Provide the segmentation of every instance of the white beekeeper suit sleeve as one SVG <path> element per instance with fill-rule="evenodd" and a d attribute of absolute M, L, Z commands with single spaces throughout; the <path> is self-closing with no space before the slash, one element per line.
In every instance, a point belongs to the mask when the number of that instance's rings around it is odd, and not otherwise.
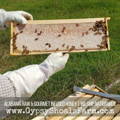
<path fill-rule="evenodd" d="M 64 54 L 64 55 L 61 53 L 52 53 L 52 54 L 48 56 L 48 57 L 43 63 L 34 65 L 30 65 L 14 71 L 8 72 L 2 75 L 5 76 L 11 80 L 14 85 L 16 89 L 16 96 L 19 97 L 28 97 L 32 96 L 32 95 L 37 89 L 39 87 L 45 82 L 47 81 L 49 77 L 60 70 L 61 70 L 65 67 L 65 63 L 66 64 L 69 57 L 69 54 Z"/>

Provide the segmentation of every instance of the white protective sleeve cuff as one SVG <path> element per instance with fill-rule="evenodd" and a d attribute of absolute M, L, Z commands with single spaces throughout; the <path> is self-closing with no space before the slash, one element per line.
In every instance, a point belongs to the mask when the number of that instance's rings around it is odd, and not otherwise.
<path fill-rule="evenodd" d="M 39 65 L 30 65 L 17 70 L 8 72 L 4 74 L 7 77 L 11 80 L 16 88 L 16 97 L 29 97 L 33 95 L 33 94 L 38 88 L 39 87 L 46 81 L 47 81 L 50 76 L 59 71 L 62 70 L 65 66 L 69 57 L 69 54 L 64 54 L 64 55 L 61 53 L 51 53 L 53 54 L 49 55 L 45 61 Z"/>
<path fill-rule="evenodd" d="M 32 96 L 35 91 L 36 91 L 38 87 L 42 85 L 44 82 L 48 80 L 47 72 L 48 70 L 46 68 L 42 67 L 39 65 L 30 65 L 28 66 L 27 66 L 17 70 L 8 72 L 4 74 L 7 77 L 13 82 L 15 87 L 16 87 L 16 97 L 28 97 Z"/>

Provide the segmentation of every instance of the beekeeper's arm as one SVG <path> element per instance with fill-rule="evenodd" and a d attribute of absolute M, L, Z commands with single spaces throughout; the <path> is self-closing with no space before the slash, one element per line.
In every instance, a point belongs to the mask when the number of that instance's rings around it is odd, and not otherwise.
<path fill-rule="evenodd" d="M 0 75 L 0 97 L 15 97 L 13 96 L 20 97 L 27 97 L 32 96 L 32 95 L 37 89 L 40 86 L 46 81 L 47 81 L 50 76 L 62 69 L 63 69 L 68 59 L 69 55 L 67 54 L 63 55 L 62 53 L 53 53 L 41 64 L 34 65 L 30 65 L 14 71 L 8 72 L 2 75 Z M 8 12 L 2 9 L 0 9 L 0 28 L 4 28 L 3 29 L 7 27 L 7 23 L 11 22 L 12 21 L 22 24 L 26 24 L 27 22 L 27 20 L 31 20 L 34 18 L 29 13 L 22 11 L 16 11 Z"/>
<path fill-rule="evenodd" d="M 68 53 L 63 55 L 62 53 L 52 53 L 52 54 L 48 56 L 48 57 L 43 63 L 34 65 L 30 65 L 14 71 L 5 73 L 4 76 L 8 77 L 13 83 L 16 89 L 16 96 L 19 97 L 28 97 L 32 96 L 32 95 L 37 89 L 39 87 L 45 82 L 49 79 L 50 76 L 57 72 L 61 70 L 65 67 L 65 63 L 66 64 L 69 57 Z"/>
<path fill-rule="evenodd" d="M 22 24 L 26 24 L 27 22 L 27 20 L 32 20 L 33 19 L 32 15 L 24 11 L 6 11 L 2 9 L 0 9 L 0 29 L 4 29 L 8 26 L 11 21 L 16 22 Z"/>

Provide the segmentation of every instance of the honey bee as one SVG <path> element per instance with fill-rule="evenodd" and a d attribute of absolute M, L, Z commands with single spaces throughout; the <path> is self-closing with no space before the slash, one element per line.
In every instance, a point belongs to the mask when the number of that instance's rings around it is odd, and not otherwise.
<path fill-rule="evenodd" d="M 102 40 L 107 40 L 105 39 L 109 36 L 104 36 L 103 35 Z"/>
<path fill-rule="evenodd" d="M 58 51 L 60 49 L 58 48 L 55 50 Z"/>
<path fill-rule="evenodd" d="M 25 55 L 29 54 L 29 50 L 27 50 L 27 46 L 22 45 L 24 46 L 22 46 L 23 48 L 22 54 Z"/>
<path fill-rule="evenodd" d="M 84 47 L 85 46 L 81 44 L 80 47 Z"/>
<path fill-rule="evenodd" d="M 26 54 L 29 54 L 30 51 L 28 50 L 26 50 Z"/>
<path fill-rule="evenodd" d="M 82 36 L 84 36 L 84 32 L 83 31 Z"/>
<path fill-rule="evenodd" d="M 97 45 L 97 47 L 101 48 L 105 48 L 104 47 L 103 45 Z"/>
<path fill-rule="evenodd" d="M 58 37 L 61 37 L 61 34 L 59 34 Z"/>
<path fill-rule="evenodd" d="M 37 29 L 36 28 L 34 33 L 37 33 Z"/>
<path fill-rule="evenodd" d="M 25 49 L 27 47 L 23 45 L 22 48 Z"/>
<path fill-rule="evenodd" d="M 60 32 L 64 33 L 66 28 L 67 27 L 63 27 L 62 31 Z"/>
<path fill-rule="evenodd" d="M 49 43 L 44 44 L 47 45 L 49 45 Z"/>
<path fill-rule="evenodd" d="M 13 47 L 13 50 L 16 50 L 17 49 L 16 42 L 15 40 L 13 44 L 12 43 Z"/>
<path fill-rule="evenodd" d="M 18 37 L 16 36 L 20 33 L 13 33 L 13 37 Z"/>
<path fill-rule="evenodd" d="M 20 31 L 20 33 L 23 33 L 23 31 Z"/>
<path fill-rule="evenodd" d="M 89 28 L 89 32 L 90 31 L 92 30 L 93 32 L 93 28 Z"/>
<path fill-rule="evenodd" d="M 67 45 L 66 49 L 69 49 L 69 45 Z"/>
<path fill-rule="evenodd" d="M 35 38 L 35 41 L 39 40 L 37 39 L 39 38 Z"/>
<path fill-rule="evenodd" d="M 17 37 L 17 35 L 20 33 L 13 33 L 13 41 L 16 41 Z"/>
<path fill-rule="evenodd" d="M 62 44 L 62 47 L 66 46 L 64 45 L 66 44 Z"/>
<path fill-rule="evenodd" d="M 108 45 L 107 40 L 102 40 L 101 45 L 103 48 L 108 48 Z"/>
<path fill-rule="evenodd" d="M 76 27 L 79 27 L 79 24 L 76 24 Z"/>
<path fill-rule="evenodd" d="M 87 35 L 88 33 L 88 31 L 84 33 Z"/>
<path fill-rule="evenodd" d="M 69 52 L 75 49 L 75 46 L 71 46 L 71 49 L 70 47 Z"/>
<path fill-rule="evenodd" d="M 101 35 L 102 33 L 98 31 L 95 33 L 93 34 L 95 35 Z"/>
<path fill-rule="evenodd" d="M 49 43 L 44 44 L 50 48 L 51 46 L 51 44 Z"/>
<path fill-rule="evenodd" d="M 17 46 L 13 46 L 13 49 L 16 50 L 17 48 Z"/>
<path fill-rule="evenodd" d="M 41 33 L 37 33 L 38 36 L 42 34 L 42 31 L 39 32 Z"/>

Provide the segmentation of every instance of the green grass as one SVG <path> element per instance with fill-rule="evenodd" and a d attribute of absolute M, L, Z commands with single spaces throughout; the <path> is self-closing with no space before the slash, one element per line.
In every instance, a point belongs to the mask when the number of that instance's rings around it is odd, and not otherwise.
<path fill-rule="evenodd" d="M 7 10 L 22 10 L 30 12 L 34 17 L 34 19 L 61 19 L 80 18 L 107 17 L 111 17 L 109 24 L 111 50 L 106 52 L 101 52 L 79 53 L 74 53 L 70 54 L 70 58 L 65 68 L 65 69 L 54 75 L 42 86 L 41 86 L 33 96 L 33 99 L 38 100 L 60 100 L 72 93 L 72 89 L 74 85 L 82 86 L 85 84 L 91 84 L 95 83 L 96 84 L 103 89 L 117 78 L 120 76 L 120 0 L 11 0 L 13 1 L 7 0 L 1 0 L 0 4 L 0 8 L 3 8 Z M 12 70 L 31 64 L 41 63 L 47 56 L 47 55 L 24 56 L 9 56 L 9 43 L 10 37 L 9 39 L 10 34 L 9 29 L 5 31 L 0 31 L 0 72 L 3 73 L 7 71 Z M 29 116 L 11 116 L 5 120 L 29 120 Z M 116 89 L 116 91 L 114 87 L 112 92 L 120 94 L 120 88 Z"/>

